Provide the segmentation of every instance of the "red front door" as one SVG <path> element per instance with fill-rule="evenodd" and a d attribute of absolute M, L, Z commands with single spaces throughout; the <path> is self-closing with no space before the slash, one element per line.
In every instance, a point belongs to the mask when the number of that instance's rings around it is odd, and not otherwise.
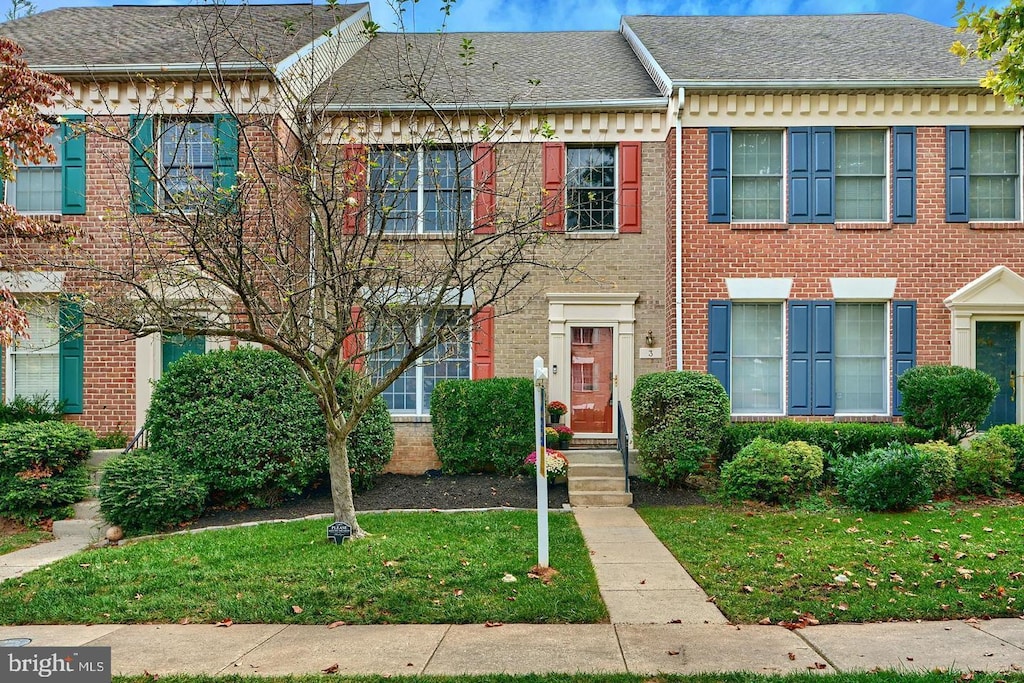
<path fill-rule="evenodd" d="M 612 434 L 614 409 L 613 400 L 614 376 L 614 327 L 571 327 L 571 339 L 570 354 L 571 358 L 570 425 L 575 433 Z"/>

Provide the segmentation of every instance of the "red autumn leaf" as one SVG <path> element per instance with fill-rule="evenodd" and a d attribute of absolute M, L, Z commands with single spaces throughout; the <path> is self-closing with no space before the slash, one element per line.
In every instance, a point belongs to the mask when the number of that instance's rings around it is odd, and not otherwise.
<path fill-rule="evenodd" d="M 338 663 L 335 663 L 322 670 L 323 673 L 332 674 L 337 673 L 340 667 Z"/>
<path fill-rule="evenodd" d="M 230 619 L 227 619 L 220 621 L 215 624 L 216 627 L 230 627 L 233 623 L 234 622 Z"/>
<path fill-rule="evenodd" d="M 788 657 L 790 661 L 795 661 L 797 657 L 795 653 L 789 651 L 788 656 Z"/>
<path fill-rule="evenodd" d="M 486 621 L 484 625 L 487 629 L 488 628 L 500 627 L 504 625 L 503 622 L 497 621 Z"/>
<path fill-rule="evenodd" d="M 328 629 L 332 629 L 336 628 L 340 626 L 346 625 L 346 622 L 342 621 L 335 621 L 333 622 L 327 626 Z"/>

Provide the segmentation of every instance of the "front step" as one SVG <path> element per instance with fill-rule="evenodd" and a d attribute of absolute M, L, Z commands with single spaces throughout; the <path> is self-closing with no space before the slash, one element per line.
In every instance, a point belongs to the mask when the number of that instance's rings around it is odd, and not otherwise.
<path fill-rule="evenodd" d="M 574 450 L 565 452 L 569 461 L 568 476 L 568 485 L 570 504 L 574 507 L 599 506 L 608 507 L 622 507 L 632 504 L 632 495 L 625 491 L 625 473 L 619 452 L 615 450 L 602 449 Z"/>
<path fill-rule="evenodd" d="M 570 504 L 574 507 L 629 507 L 632 503 L 632 494 L 625 492 L 587 492 L 583 493 L 570 493 Z"/>

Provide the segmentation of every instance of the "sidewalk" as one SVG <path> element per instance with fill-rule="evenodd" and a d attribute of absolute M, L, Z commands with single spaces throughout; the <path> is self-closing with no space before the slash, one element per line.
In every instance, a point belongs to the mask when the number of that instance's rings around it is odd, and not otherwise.
<path fill-rule="evenodd" d="M 335 667 L 340 674 L 370 674 L 601 673 L 626 672 L 642 674 L 747 671 L 766 673 L 884 669 L 927 671 L 938 668 L 965 671 L 1014 671 L 1024 667 L 1024 619 L 1005 619 L 967 623 L 963 621 L 821 626 L 792 631 L 775 626 L 731 626 L 631 508 L 582 508 L 574 511 L 586 539 L 612 623 L 589 625 L 402 625 L 372 626 L 234 625 L 227 628 L 203 625 L 0 626 L 0 639 L 31 638 L 33 646 L 111 646 L 114 674 L 307 674 Z"/>

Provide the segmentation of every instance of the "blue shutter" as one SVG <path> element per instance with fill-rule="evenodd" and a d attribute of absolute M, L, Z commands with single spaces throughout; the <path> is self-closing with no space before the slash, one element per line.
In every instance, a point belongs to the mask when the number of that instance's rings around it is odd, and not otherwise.
<path fill-rule="evenodd" d="M 834 384 L 835 351 L 834 346 L 834 301 L 817 301 L 812 304 L 811 350 L 812 370 L 812 406 L 811 415 L 835 415 Z"/>
<path fill-rule="evenodd" d="M 834 129 L 830 127 L 817 127 L 811 129 L 812 145 L 812 199 L 813 203 L 812 222 L 817 223 L 835 223 L 834 141 Z"/>
<path fill-rule="evenodd" d="M 731 334 L 731 301 L 713 300 L 709 302 L 708 319 L 708 372 L 717 378 L 728 393 L 730 389 L 730 370 L 731 350 L 730 346 Z"/>
<path fill-rule="evenodd" d="M 969 128 L 964 126 L 947 126 L 946 131 L 946 221 L 950 223 L 961 223 L 969 221 L 968 201 L 969 191 Z"/>
<path fill-rule="evenodd" d="M 730 128 L 708 128 L 708 223 L 729 223 L 731 219 L 731 190 L 730 181 L 731 159 Z"/>
<path fill-rule="evenodd" d="M 812 375 L 811 354 L 811 326 L 812 302 L 802 301 L 790 301 L 788 305 L 788 333 L 789 337 L 787 366 L 788 382 L 788 415 L 810 415 L 812 402 L 811 379 Z"/>
<path fill-rule="evenodd" d="M 156 160 L 154 141 L 153 118 L 143 115 L 133 115 L 129 117 L 131 148 L 130 152 L 131 162 L 131 189 L 132 211 L 136 214 L 148 214 L 153 212 L 156 206 L 156 184 L 153 176 Z"/>
<path fill-rule="evenodd" d="M 893 168 L 893 207 L 892 222 L 897 223 L 916 223 L 916 128 L 911 126 L 893 127 L 893 147 L 894 151 Z"/>
<path fill-rule="evenodd" d="M 789 173 L 788 184 L 789 188 L 788 219 L 789 223 L 807 223 L 811 222 L 812 207 L 811 182 L 812 155 L 811 150 L 811 129 L 807 127 L 795 127 L 788 130 L 789 151 Z"/>
<path fill-rule="evenodd" d="M 238 120 L 230 115 L 215 115 L 213 119 L 215 140 L 215 170 L 217 174 L 216 188 L 220 190 L 228 190 L 235 185 L 238 166 Z"/>
<path fill-rule="evenodd" d="M 59 356 L 59 400 L 64 403 L 64 414 L 81 414 L 83 410 L 84 324 L 84 320 L 81 307 L 77 302 L 67 299 L 61 299 L 59 303 L 59 331 L 60 335 Z"/>
<path fill-rule="evenodd" d="M 908 369 L 914 367 L 916 363 L 916 301 L 893 301 L 892 306 L 893 341 L 892 356 L 892 415 L 903 415 L 899 409 L 902 397 L 897 387 L 897 381 L 900 375 Z"/>
<path fill-rule="evenodd" d="M 76 132 L 73 124 L 80 124 L 85 122 L 85 115 L 64 115 L 65 122 L 61 124 L 62 152 L 62 215 L 82 215 L 86 213 L 86 136 L 84 132 Z"/>

